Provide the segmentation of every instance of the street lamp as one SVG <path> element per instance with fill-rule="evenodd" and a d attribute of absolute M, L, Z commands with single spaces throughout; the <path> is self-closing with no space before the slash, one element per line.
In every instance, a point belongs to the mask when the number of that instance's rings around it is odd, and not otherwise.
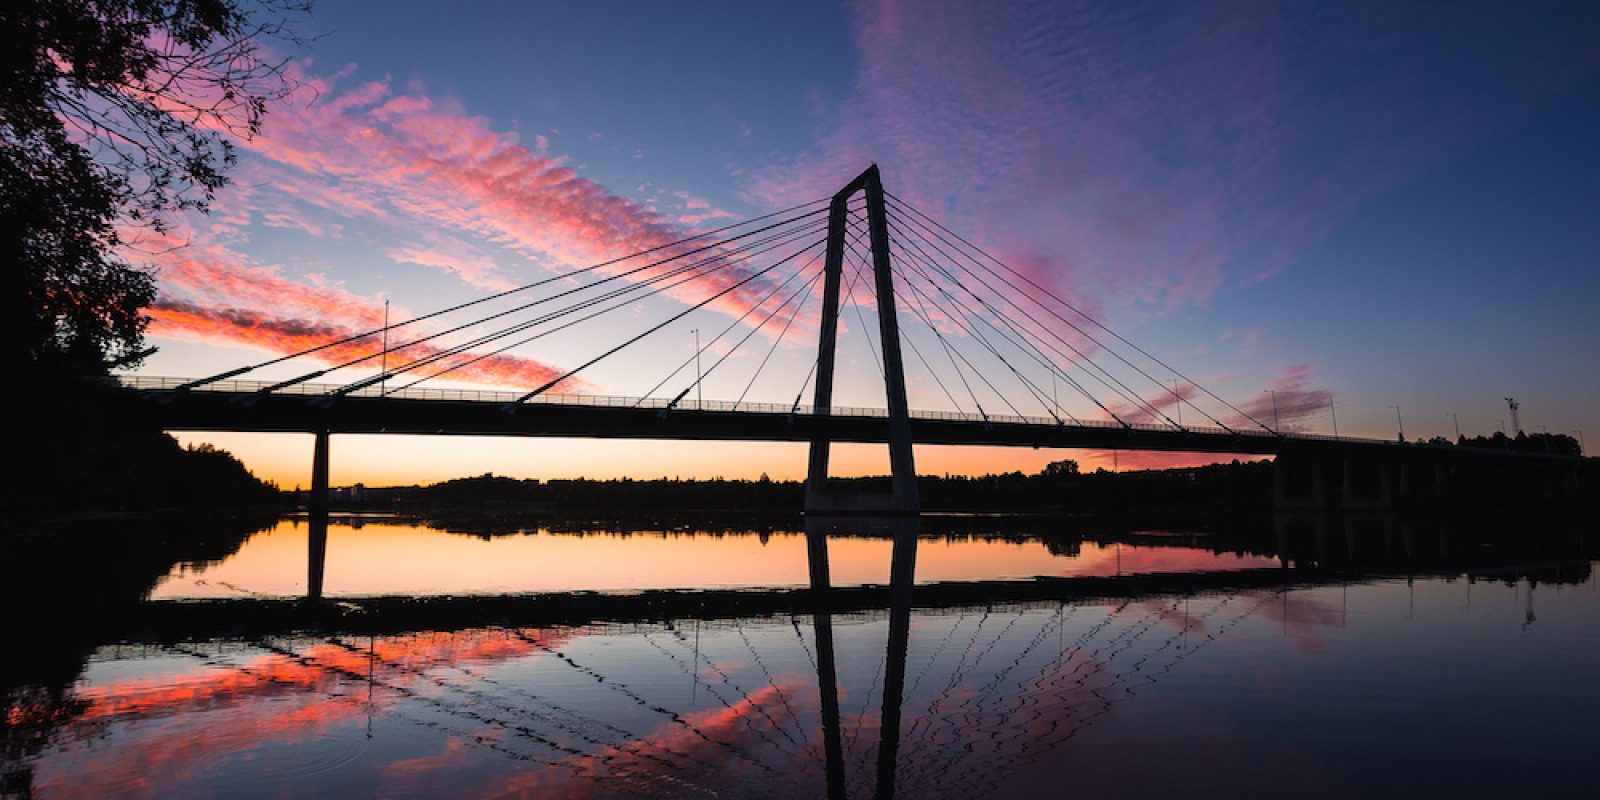
<path fill-rule="evenodd" d="M 695 355 L 697 377 L 696 382 L 697 404 L 697 410 L 703 409 L 703 373 L 701 369 L 701 351 L 699 335 L 699 330 L 696 328 L 691 331 L 694 336 L 696 350 Z"/>
<path fill-rule="evenodd" d="M 1455 412 L 1446 412 L 1453 420 L 1455 433 L 1458 441 L 1461 439 L 1461 433 L 1459 427 L 1459 423 L 1458 414 Z"/>
<path fill-rule="evenodd" d="M 1397 422 L 1399 441 L 1402 443 L 1406 442 L 1403 429 L 1403 422 L 1401 414 L 1401 410 L 1399 405 L 1392 405 L 1390 407 L 1395 409 L 1397 414 Z"/>
<path fill-rule="evenodd" d="M 1181 412 L 1182 408 L 1182 398 L 1178 391 L 1177 386 L 1178 382 L 1175 378 L 1172 382 L 1174 395 L 1176 403 L 1177 421 L 1179 428 L 1183 427 Z"/>
<path fill-rule="evenodd" d="M 1275 390 L 1269 389 L 1263 391 L 1270 394 L 1272 399 L 1274 422 L 1274 433 L 1281 434 L 1281 426 Z"/>
<path fill-rule="evenodd" d="M 1330 396 L 1330 413 L 1332 417 L 1333 431 L 1334 438 L 1337 440 L 1339 436 L 1337 421 L 1337 417 L 1335 405 L 1333 400 Z"/>
<path fill-rule="evenodd" d="M 389 318 L 390 300 L 386 299 L 384 306 L 384 322 L 382 344 L 382 355 L 380 369 L 380 396 L 386 395 L 387 365 L 387 357 L 389 333 Z"/>

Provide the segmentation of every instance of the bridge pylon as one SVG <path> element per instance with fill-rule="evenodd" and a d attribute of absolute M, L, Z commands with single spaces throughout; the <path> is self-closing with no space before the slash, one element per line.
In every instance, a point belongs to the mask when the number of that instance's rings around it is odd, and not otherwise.
<path fill-rule="evenodd" d="M 831 440 L 825 432 L 811 439 L 805 505 L 807 512 L 918 513 L 920 509 L 900 338 L 896 312 L 885 199 L 878 167 L 875 163 L 833 196 L 829 210 L 817 378 L 813 405 L 815 415 L 828 416 L 831 411 L 838 319 L 849 202 L 858 192 L 863 192 L 866 206 L 885 382 L 892 493 L 888 496 L 829 491 L 827 484 Z"/>

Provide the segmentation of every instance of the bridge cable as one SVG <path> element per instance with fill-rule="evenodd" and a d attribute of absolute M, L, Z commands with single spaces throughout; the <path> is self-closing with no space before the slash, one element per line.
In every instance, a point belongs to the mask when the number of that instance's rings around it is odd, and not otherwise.
<path fill-rule="evenodd" d="M 806 389 L 816 375 L 820 367 L 821 356 L 819 352 L 801 386 L 790 411 L 791 415 L 797 413 Z M 841 296 L 847 296 L 852 293 L 860 276 L 859 272 L 854 274 L 847 286 L 841 287 Z M 857 242 L 866 234 L 859 231 L 855 241 Z M 815 413 L 817 408 L 813 407 L 811 412 Z"/>
<path fill-rule="evenodd" d="M 674 409 L 692 389 L 703 384 L 704 379 L 717 369 L 724 361 L 742 346 L 799 295 L 803 289 L 809 297 L 810 290 L 823 274 L 824 270 L 818 270 L 816 274 L 793 292 L 777 306 L 758 324 L 751 327 L 740 340 L 718 358 L 709 369 L 704 370 L 667 405 L 667 409 Z M 696 353 L 662 382 L 664 384 L 739 324 L 795 279 L 800 277 L 825 252 L 825 248 L 818 250 L 816 254 L 774 289 L 759 302 L 755 304 Z"/>
<path fill-rule="evenodd" d="M 799 313 L 810 298 L 815 289 L 817 279 L 813 278 L 806 286 L 805 293 L 793 307 L 787 320 L 760 363 L 749 381 L 733 405 L 733 410 L 737 410 L 746 397 L 783 340 L 797 318 Z"/>
<path fill-rule="evenodd" d="M 504 297 L 641 256 L 678 246 L 703 238 L 826 202 L 827 198 L 807 202 L 632 253 L 483 297 L 320 345 L 180 385 L 173 391 L 185 391 L 350 342 Z M 796 217 L 798 219 L 825 212 L 825 207 Z M 680 255 L 690 255 L 708 248 L 700 248 Z"/>
<path fill-rule="evenodd" d="M 851 291 L 847 293 L 843 299 L 846 306 L 852 309 L 861 326 L 861 335 L 871 355 L 882 380 L 887 380 L 883 361 L 878 352 L 878 348 L 870 334 L 870 327 L 866 321 L 862 304 L 854 300 L 854 287 L 859 281 L 863 273 L 863 268 L 867 266 L 858 253 L 850 253 L 856 256 L 856 264 L 851 283 Z M 867 290 L 872 293 L 876 306 L 877 300 L 875 286 Z"/>
<path fill-rule="evenodd" d="M 1152 420 L 1158 415 L 1165 417 L 1157 408 L 1139 398 L 1137 393 L 1067 341 L 1056 335 L 1057 339 L 1078 357 L 1076 361 L 1043 339 L 1012 322 L 1008 317 L 982 297 L 960 278 L 938 265 L 937 260 L 928 255 L 917 242 L 921 241 L 938 251 L 944 258 L 949 259 L 949 255 L 935 245 L 929 242 L 914 230 L 910 230 L 907 239 L 908 245 L 914 248 L 924 257 L 923 262 L 942 275 L 949 281 L 961 286 L 989 314 L 998 319 L 1020 339 L 1028 345 L 1028 349 L 1034 351 L 1030 354 L 1009 337 L 1004 337 L 1025 354 L 1043 366 L 1052 374 L 1074 384 L 1076 383 L 1063 369 L 1055 366 L 1052 360 L 1044 354 L 1033 341 L 1037 339 L 1053 352 L 1067 360 L 1069 364 L 1077 363 L 1090 377 L 1095 378 L 1099 383 L 1118 395 L 1136 409 L 1143 411 L 1141 405 L 1153 411 Z M 1015 308 L 1016 306 L 986 283 L 979 276 L 971 275 L 985 288 L 993 292 Z M 1118 386 L 1113 386 L 1094 372 L 1081 365 L 1085 363 L 1094 367 Z M 891 221 L 891 229 L 904 234 L 908 231 Z M 1038 325 L 1037 321 L 1023 309 L 1017 309 L 1028 319 Z M 1046 332 L 1055 335 L 1047 327 L 1040 325 Z M 1181 430 L 1169 417 L 1168 423 Z M 1095 401 L 1099 405 L 1110 414 L 1109 409 Z M 965 305 L 951 298 L 964 309 Z M 977 319 L 983 319 L 982 314 L 976 314 Z M 993 330 L 994 324 L 985 321 Z M 952 265 L 962 269 L 952 261 Z M 972 273 L 963 270 L 967 275 Z"/>
<path fill-rule="evenodd" d="M 676 266 L 664 272 L 556 310 L 423 357 L 377 375 L 359 380 L 333 391 L 331 395 L 345 395 L 380 382 L 399 374 L 464 353 L 471 348 L 494 341 L 671 279 L 687 272 L 695 273 L 667 285 L 655 288 L 638 298 L 632 298 L 512 345 L 456 365 L 407 385 L 404 389 L 525 343 L 617 309 L 626 307 L 640 300 L 778 248 L 803 236 L 815 224 L 800 226 L 799 231 L 776 234 L 689 264 Z M 570 290 L 403 344 L 397 349 L 401 350 L 500 317 L 599 285 L 610 278 Z M 260 391 L 266 393 L 320 374 L 350 366 L 374 358 L 378 354 L 370 354 L 324 370 L 268 387 Z"/>
<path fill-rule="evenodd" d="M 951 344 L 945 341 L 944 335 L 933 322 L 918 296 L 912 295 L 905 300 L 908 309 L 912 310 L 914 316 L 933 332 L 937 341 L 945 353 L 957 377 L 974 403 L 978 414 L 987 423 L 989 415 L 983 408 L 960 366 L 956 361 L 955 354 Z M 956 402 L 956 408 L 960 413 L 960 405 Z M 937 374 L 929 365 L 930 372 Z M 942 387 L 942 382 L 936 377 Z"/>
<path fill-rule="evenodd" d="M 692 253 L 685 253 L 638 267 L 471 321 L 391 347 L 386 352 L 391 354 L 436 339 L 564 297 L 580 293 L 604 284 L 677 260 Z M 375 352 L 270 385 L 258 391 L 259 394 L 268 394 L 356 364 L 378 358 L 381 353 Z M 751 248 L 789 234 L 775 234 L 726 252 L 716 254 L 691 263 L 690 267 L 726 259 Z M 676 274 L 684 268 L 680 265 L 661 275 L 654 275 L 642 282 L 645 286 L 664 275 Z M 793 219 L 739 236 L 751 235 L 792 223 Z M 728 239 L 690 252 L 697 253 L 714 248 L 734 239 Z M 641 284 L 627 284 L 627 289 Z M 410 321 L 426 318 L 419 317 Z"/>
<path fill-rule="evenodd" d="M 808 246 L 761 270 L 746 277 L 689 308 L 652 327 L 577 367 L 525 394 L 509 405 L 513 408 L 547 391 L 551 388 L 585 369 L 648 336 L 717 299 L 792 260 L 811 248 Z M 826 242 L 825 238 L 817 241 Z"/>
<path fill-rule="evenodd" d="M 975 292 L 966 283 L 947 270 L 935 268 L 949 280 L 960 285 L 993 315 L 1004 322 L 1020 336 L 1030 340 L 1036 338 L 1054 352 L 1067 359 L 1069 363 L 1078 363 L 1085 371 L 1107 388 L 1118 394 L 1134 408 L 1149 413 L 1153 421 L 1157 416 L 1163 419 L 1175 429 L 1182 431 L 1183 427 L 1153 404 L 1143 398 L 1140 394 L 1114 375 L 1093 359 L 1039 321 L 1007 296 L 993 287 L 979 275 L 973 273 L 954 261 L 946 251 L 914 230 L 909 231 L 918 240 L 939 252 L 954 268 L 971 277 L 1039 328 L 1059 341 L 1079 357 L 1076 362 L 1035 334 L 1028 333 L 1011 323 L 1006 316 L 992 306 Z M 1093 371 L 1081 365 L 1086 363 L 1115 383 L 1120 389 L 1110 386 Z M 1089 338 L 1108 352 L 1116 353 L 1094 339 L 1074 325 L 1075 330 Z M 915 221 L 896 214 L 896 218 L 915 223 Z M 1167 388 L 1156 381 L 1163 394 L 1167 393 Z M 1030 341 L 1030 345 L 1040 356 L 1044 355 Z M 1155 381 L 1150 376 L 1140 371 L 1145 377 Z M 899 225 L 894 225 L 895 230 L 902 230 Z M 919 252 L 923 252 L 920 246 L 916 246 Z M 1051 366 L 1052 371 L 1058 371 Z"/>
<path fill-rule="evenodd" d="M 952 316 L 936 299 L 929 298 L 923 294 L 915 282 L 911 281 L 906 271 L 901 269 L 897 264 L 891 268 L 909 288 L 932 304 L 965 333 L 981 344 L 1026 385 L 1031 385 L 987 339 L 981 332 Z M 962 359 L 1018 418 L 1027 417 L 1004 393 L 1000 392 L 986 376 L 962 355 Z M 953 296 L 940 290 L 944 294 L 954 300 Z M 925 280 L 927 274 L 921 273 Z M 917 268 L 913 262 L 912 269 Z"/>
<path fill-rule="evenodd" d="M 1025 349 L 1013 338 L 979 314 L 973 312 L 957 298 L 947 292 L 943 292 L 964 315 L 969 321 L 982 322 L 1009 344 L 1016 348 L 1021 353 L 1043 366 L 1054 376 L 1062 378 L 1081 392 L 1085 391 L 1071 377 L 1061 373 L 1051 362 L 1040 354 L 1030 353 Z M 1058 425 L 1064 425 L 1065 423 L 1056 412 L 1060 411 L 1064 413 L 1076 423 L 1082 422 L 1053 399 L 1046 401 L 1042 389 L 1036 385 L 1008 362 L 995 348 L 988 344 L 987 338 L 977 331 L 974 324 L 973 331 L 975 336 L 989 348 L 993 354 L 1005 364 L 1047 411 Z M 917 267 L 917 263 L 930 264 L 926 258 L 918 258 L 916 254 L 909 254 L 903 244 L 901 248 L 902 255 L 906 255 L 911 267 L 917 271 L 919 275 L 932 284 L 938 285 L 923 270 Z M 1013 332 L 1020 338 L 1031 346 L 1030 342 L 1013 328 Z M 986 309 L 994 313 L 991 308 L 984 304 Z M 1004 317 L 1000 317 L 1002 322 L 1006 322 Z M 1112 413 L 1108 409 L 1104 409 L 1108 414 Z M 1091 401 L 1095 400 L 1092 396 L 1088 396 Z M 901 242 L 896 238 L 896 244 Z M 983 303 L 980 297 L 978 302 Z"/>
<path fill-rule="evenodd" d="M 970 361 L 953 344 L 948 341 L 924 305 L 921 293 L 918 288 L 907 283 L 907 288 L 911 290 L 905 301 L 907 307 L 934 335 L 947 357 L 953 370 L 974 403 L 979 416 L 987 423 L 989 416 L 957 361 L 958 357 L 970 370 L 988 385 L 988 382 Z M 991 383 L 990 388 L 995 390 Z"/>
<path fill-rule="evenodd" d="M 892 201 L 933 226 L 948 234 L 971 250 L 1025 282 L 1040 292 L 1125 344 L 1182 380 L 1193 386 L 1241 416 L 1267 431 L 1278 434 L 1250 415 L 1244 412 L 1170 365 L 1146 351 L 1026 275 L 1004 263 L 908 203 L 892 194 L 884 192 Z M 1041 307 L 1050 310 L 1044 303 L 1031 295 L 1023 293 Z M 1231 433 L 1237 433 L 1213 418 L 1215 422 Z M 1054 316 L 1066 322 L 1059 314 L 1051 311 Z M 986 271 L 1001 277 L 991 269 L 984 267 Z M 978 260 L 966 255 L 975 264 L 979 264 Z"/>
<path fill-rule="evenodd" d="M 691 281 L 706 277 L 791 243 L 808 232 L 805 225 L 797 232 L 778 234 L 740 247 L 733 251 L 675 267 L 637 283 L 624 286 L 482 336 L 464 343 L 413 361 L 384 375 L 372 376 L 338 390 L 343 394 L 372 385 L 396 373 L 408 371 L 443 359 L 462 354 L 472 348 L 587 309 L 604 302 L 655 286 L 641 296 L 624 299 L 608 307 L 460 363 L 394 390 L 399 391 L 538 339 L 668 291 Z"/>
<path fill-rule="evenodd" d="M 901 339 L 903 343 L 910 347 L 912 351 L 917 358 L 955 409 L 958 414 L 965 414 L 955 397 L 931 365 L 917 346 L 914 339 L 902 329 L 901 332 Z M 958 377 L 960 377 L 959 366 L 955 365 L 952 358 L 952 365 L 957 371 Z M 864 262 L 858 253 L 856 253 L 857 260 L 864 266 Z M 858 266 L 857 275 L 862 267 Z M 982 415 L 981 405 L 979 412 Z M 974 401 L 976 404 L 976 399 L 974 396 Z M 936 335 L 939 333 L 935 330 Z M 970 393 L 970 385 L 968 388 Z M 907 306 L 909 309 L 909 302 Z M 965 381 L 963 376 L 962 380 Z"/>
<path fill-rule="evenodd" d="M 999 330 L 991 323 L 985 321 L 988 325 L 1014 346 L 1045 368 L 1054 375 L 1065 380 L 1097 406 L 1126 428 L 1131 427 L 1127 422 L 1091 394 L 1062 369 L 1054 366 L 1052 359 L 1046 358 L 1032 341 L 1038 337 L 1032 336 L 1009 321 L 1005 315 L 1001 313 L 975 292 L 962 280 L 945 270 L 930 263 L 930 267 L 941 273 L 947 280 L 963 287 L 989 313 L 999 319 L 1033 350 L 1031 354 Z M 1067 359 L 1069 363 L 1076 363 L 1091 377 L 1095 378 L 1100 384 L 1121 397 L 1137 410 L 1142 410 L 1136 392 L 1129 388 L 1113 375 L 1105 370 L 1067 341 L 1058 336 L 1055 338 L 1080 358 L 1076 362 L 1046 341 L 1040 339 L 1046 346 L 1058 355 Z M 923 255 L 922 263 L 927 264 L 934 260 L 913 241 L 907 237 L 908 246 L 915 247 L 918 253 Z M 958 308 L 978 319 L 982 319 L 982 315 L 972 312 L 957 298 L 951 295 L 951 300 Z M 1081 365 L 1085 363 L 1095 367 L 1118 386 L 1113 386 L 1093 371 Z M 1037 397 L 1042 396 L 1042 389 L 1029 384 Z M 900 227 L 891 222 L 891 226 L 894 230 L 905 233 Z M 986 288 L 992 288 L 984 284 Z M 1059 423 L 1059 417 L 1055 417 Z"/>
<path fill-rule="evenodd" d="M 956 362 L 957 357 L 998 396 L 1002 395 L 971 362 L 967 357 L 945 339 L 944 335 L 933 322 L 922 305 L 921 294 L 918 288 L 907 284 L 913 291 L 912 299 L 916 300 L 915 306 L 908 300 L 907 307 L 919 316 L 934 334 L 944 350 L 958 378 L 966 389 L 978 412 L 985 422 L 989 422 L 989 416 L 983 407 L 965 374 Z M 903 273 L 901 277 L 902 282 L 906 282 Z"/>
<path fill-rule="evenodd" d="M 718 341 L 738 324 L 742 320 L 755 310 L 754 306 L 732 324 L 725 329 L 716 337 L 705 343 L 705 345 L 697 349 L 695 353 L 688 358 L 669 374 L 642 396 L 634 406 L 636 408 L 640 407 L 644 402 L 652 396 L 664 385 L 671 380 L 680 372 L 687 368 L 689 364 L 694 363 L 701 355 L 705 353 Z M 785 285 L 796 276 L 811 266 L 822 253 L 820 251 L 818 256 L 814 256 L 805 263 L 791 278 L 784 281 Z M 779 289 L 774 289 L 758 306 L 763 304 Z M 815 283 L 815 278 L 808 285 L 805 297 L 809 298 L 810 292 L 810 285 Z M 791 315 L 791 324 L 793 319 L 793 315 Z M 741 395 L 741 402 L 744 396 Z M 693 389 L 693 384 L 689 388 Z M 799 310 L 797 306 L 796 313 Z M 749 387 L 747 385 L 746 393 Z M 763 365 L 766 363 L 763 360 Z M 770 358 L 770 352 L 768 357 Z"/>
<path fill-rule="evenodd" d="M 696 279 L 704 277 L 719 269 L 726 268 L 727 264 L 711 269 L 702 269 L 654 289 L 640 297 L 626 299 L 609 307 L 553 328 L 519 340 L 490 352 L 479 355 L 466 361 L 451 365 L 445 369 L 424 377 L 393 391 L 402 391 L 455 370 L 503 353 L 509 350 L 611 312 L 631 306 L 642 300 L 665 292 Z M 585 306 L 580 306 L 566 311 L 552 314 L 517 327 L 523 329 L 580 309 Z M 658 277 L 671 277 L 682 272 L 685 268 L 680 268 Z M 753 253 L 739 260 L 745 260 L 760 253 Z M 778 244 L 761 252 L 782 246 Z M 500 334 L 491 338 L 499 338 L 507 334 Z M 469 343 L 466 347 L 475 346 L 475 343 Z M 610 296 L 615 296 L 617 292 L 613 292 Z"/>
<path fill-rule="evenodd" d="M 748 394 L 781 343 L 815 288 L 816 278 L 807 286 L 805 295 L 795 305 L 787 321 L 758 367 L 734 404 L 734 411 Z M 805 383 L 800 390 L 803 394 Z M 817 368 L 814 361 L 813 371 Z M 795 407 L 799 406 L 797 398 Z M 808 375 L 806 383 L 810 383 Z M 795 412 L 792 407 L 791 413 Z"/>
<path fill-rule="evenodd" d="M 940 313 L 957 326 L 960 331 L 986 347 L 992 353 L 993 349 L 982 336 L 980 332 L 974 332 L 965 323 L 946 312 L 938 302 L 924 293 L 920 287 L 909 279 L 905 271 L 896 266 L 892 268 L 894 272 L 907 287 L 918 297 L 926 303 L 934 306 Z M 982 370 L 978 369 L 966 355 L 952 345 L 950 350 L 980 381 L 1018 417 L 1026 416 L 1010 400 L 1007 396 L 996 387 Z M 989 416 L 979 408 L 985 420 L 989 422 Z M 932 321 L 925 319 L 926 323 L 933 327 Z"/>

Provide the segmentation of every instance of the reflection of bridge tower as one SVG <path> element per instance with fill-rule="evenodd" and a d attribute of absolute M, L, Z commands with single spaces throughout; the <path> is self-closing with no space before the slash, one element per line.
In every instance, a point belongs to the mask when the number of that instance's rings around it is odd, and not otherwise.
<path fill-rule="evenodd" d="M 910 631 L 910 619 L 919 524 L 916 518 L 901 517 L 890 523 L 893 539 L 890 573 L 890 603 L 889 634 L 885 657 L 885 674 L 880 721 L 875 797 L 884 800 L 893 798 L 901 731 L 901 719 Z M 845 797 L 845 775 L 831 614 L 823 598 L 813 616 L 823 726 L 827 789 L 830 800 L 840 800 Z M 806 531 L 811 589 L 825 599 L 830 586 L 827 544 L 827 522 L 812 516 L 807 521 Z"/>
<path fill-rule="evenodd" d="M 806 511 L 849 510 L 916 513 L 920 507 L 913 456 L 910 423 L 898 324 L 896 317 L 886 206 L 878 168 L 875 164 L 832 197 L 828 219 L 823 302 L 814 413 L 822 417 L 831 413 L 834 367 L 849 200 L 859 191 L 865 196 L 885 383 L 889 430 L 887 436 L 892 472 L 892 497 L 846 497 L 827 491 L 827 476 L 831 442 L 825 431 L 812 438 L 805 505 Z"/>

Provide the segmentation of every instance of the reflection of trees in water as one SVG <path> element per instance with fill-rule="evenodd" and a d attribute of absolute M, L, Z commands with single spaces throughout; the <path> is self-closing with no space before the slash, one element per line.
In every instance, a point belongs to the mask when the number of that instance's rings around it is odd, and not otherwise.
<path fill-rule="evenodd" d="M 53 523 L 13 523 L 0 541 L 0 563 L 9 567 L 0 583 L 0 608 L 6 609 L 4 632 L 8 653 L 0 662 L 0 795 L 26 794 L 32 774 L 23 764 L 45 748 L 56 730 L 82 714 L 86 707 L 70 690 L 96 647 L 121 635 L 107 630 L 108 623 L 142 601 L 162 578 L 180 563 L 215 563 L 235 553 L 251 536 L 271 528 L 273 517 L 200 516 L 172 518 L 133 517 Z"/>
<path fill-rule="evenodd" d="M 196 646 L 173 647 L 210 671 L 246 676 L 249 690 L 216 697 L 212 705 L 168 708 L 172 716 L 245 708 L 270 698 L 321 696 L 331 719 L 372 713 L 437 733 L 465 750 L 512 760 L 525 770 L 503 780 L 505 790 L 562 787 L 656 796 L 746 790 L 810 797 L 820 793 L 825 756 L 817 697 L 818 642 L 801 628 L 807 617 L 695 622 L 696 638 L 679 622 L 571 629 L 530 627 L 376 637 L 363 641 L 342 637 L 269 639 L 251 644 L 262 659 L 246 662 Z M 917 610 L 904 700 L 897 778 L 902 796 L 985 794 L 1110 713 L 1119 701 L 1154 683 L 1282 595 L 1270 593 L 1236 592 L 1194 596 L 1139 593 L 1095 616 L 1089 601 L 1041 601 Z M 54 605 L 29 599 L 10 608 L 48 607 L 19 640 L 67 656 L 51 683 L 16 679 L 6 685 L 5 790 L 31 782 L 26 765 L 57 742 L 103 738 L 108 756 L 131 735 L 124 721 L 150 712 L 124 707 L 130 716 L 109 715 L 94 687 L 69 689 L 98 633 L 92 628 L 49 629 L 53 619 L 130 606 L 177 562 L 220 558 L 251 535 L 250 526 L 200 527 L 160 532 L 175 544 L 127 564 L 137 538 L 96 551 L 81 540 L 35 547 L 32 555 L 82 565 L 84 574 L 121 571 L 121 580 L 74 597 L 71 587 L 31 577 L 39 594 L 65 599 Z M 849 654 L 875 669 L 837 727 L 852 794 L 869 792 L 883 724 L 874 704 L 882 703 L 891 649 L 858 640 L 895 612 L 885 609 L 837 616 L 849 633 Z M 594 682 L 556 700 L 531 681 L 493 672 L 497 666 L 533 659 Z M 572 636 L 636 638 L 626 664 L 571 648 Z M 1589 580 L 1589 562 L 1545 563 L 1506 569 L 1502 576 L 1533 574 L 1572 581 Z M 229 756 L 249 731 L 238 731 L 211 751 L 186 746 L 189 757 Z M 1333 552 L 1329 559 L 1377 555 L 1375 535 Z M 1469 562 L 1470 550 L 1426 547 L 1449 565 Z M 661 673 L 687 677 L 682 693 L 665 700 Z M 1507 545 L 1506 549 L 1553 559 L 1571 552 Z M 152 759 L 127 759 L 132 771 L 153 769 Z M 618 680 L 618 668 L 649 679 Z M 622 700 L 608 705 L 590 692 Z"/>

